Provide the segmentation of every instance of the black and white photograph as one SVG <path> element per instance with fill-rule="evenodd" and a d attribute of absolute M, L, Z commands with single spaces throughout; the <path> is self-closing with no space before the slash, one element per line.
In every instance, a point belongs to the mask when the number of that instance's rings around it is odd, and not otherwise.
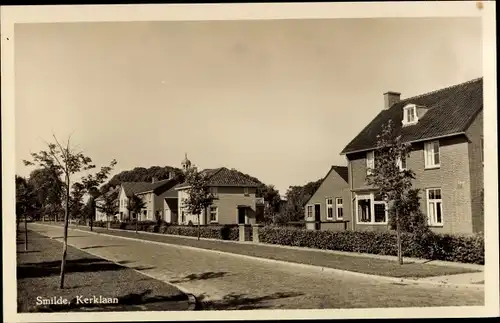
<path fill-rule="evenodd" d="M 34 322 L 178 320 L 460 317 L 498 316 L 498 195 L 495 5 L 493 1 L 435 2 L 425 2 L 172 5 L 32 6 L 2 6 L 2 194 L 4 311 L 7 322 Z"/>

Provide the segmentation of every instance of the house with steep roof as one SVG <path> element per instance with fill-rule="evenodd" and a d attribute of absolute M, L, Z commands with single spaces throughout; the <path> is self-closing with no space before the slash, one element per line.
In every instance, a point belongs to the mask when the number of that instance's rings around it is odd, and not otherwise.
<path fill-rule="evenodd" d="M 318 230 L 345 230 L 348 223 L 351 221 L 350 192 L 348 181 L 348 167 L 344 166 L 332 166 L 317 189 L 305 204 L 305 220 L 307 229 Z"/>
<path fill-rule="evenodd" d="M 409 157 L 399 163 L 401 168 L 411 169 L 416 174 L 412 187 L 420 189 L 421 209 L 428 220 L 428 224 L 433 231 L 445 233 L 472 233 L 484 231 L 484 222 L 482 193 L 484 185 L 483 178 L 483 80 L 480 78 L 463 83 L 402 100 L 398 92 L 388 92 L 384 94 L 384 106 L 375 118 L 340 152 L 347 157 L 348 165 L 348 180 L 351 197 L 343 205 L 351 204 L 353 220 L 350 227 L 354 230 L 385 230 L 388 226 L 388 218 L 387 207 L 377 194 L 377 188 L 367 185 L 366 176 L 375 165 L 376 137 L 388 121 L 392 120 L 396 133 L 400 135 L 403 141 L 411 144 L 412 149 Z"/>
<path fill-rule="evenodd" d="M 258 204 L 256 196 L 256 190 L 259 185 L 239 172 L 225 167 L 213 169 L 206 169 L 199 172 L 207 177 L 211 193 L 215 198 L 211 206 L 204 212 L 200 216 L 200 225 L 217 224 L 251 224 L 259 221 L 258 214 Z M 189 186 L 187 182 L 179 184 L 175 188 L 178 193 L 178 204 L 179 224 L 187 224 L 190 222 L 194 224 L 198 224 L 198 216 L 188 213 L 183 205 L 183 201 L 188 197 L 189 191 Z M 184 164 L 191 164 L 185 161 Z"/>
<path fill-rule="evenodd" d="M 178 183 L 175 179 L 171 178 L 163 180 L 156 180 L 154 177 L 151 182 L 124 182 L 121 184 L 119 198 L 119 209 L 118 218 L 120 221 L 135 220 L 137 214 L 128 214 L 130 213 L 128 209 L 129 199 L 134 195 L 139 196 L 144 202 L 146 206 L 138 216 L 138 220 L 141 221 L 150 220 L 155 221 L 160 219 L 164 221 L 171 222 L 172 217 L 176 217 L 177 210 L 176 201 L 168 203 L 165 201 L 168 200 L 177 199 L 177 192 L 173 189 Z"/>

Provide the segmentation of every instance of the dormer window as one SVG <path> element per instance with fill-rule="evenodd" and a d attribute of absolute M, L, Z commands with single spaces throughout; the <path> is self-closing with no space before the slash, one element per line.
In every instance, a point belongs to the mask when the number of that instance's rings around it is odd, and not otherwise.
<path fill-rule="evenodd" d="M 404 126 L 416 124 L 418 121 L 417 110 L 416 105 L 412 104 L 404 107 L 403 120 L 402 122 Z"/>

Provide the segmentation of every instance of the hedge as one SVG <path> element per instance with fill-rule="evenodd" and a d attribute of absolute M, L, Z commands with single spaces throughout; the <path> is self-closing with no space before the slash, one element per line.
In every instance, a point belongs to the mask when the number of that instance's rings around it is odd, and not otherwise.
<path fill-rule="evenodd" d="M 259 240 L 264 243 L 332 250 L 396 256 L 397 252 L 396 235 L 394 231 L 377 232 L 373 231 L 323 231 L 283 228 L 264 227 L 259 230 Z M 409 257 L 479 264 L 484 264 L 484 239 L 483 235 L 466 236 L 429 233 L 422 236 L 406 233 L 402 233 L 402 239 L 403 257 Z"/>
<path fill-rule="evenodd" d="M 137 230 L 142 231 L 159 233 L 176 235 L 196 237 L 198 236 L 198 227 L 195 225 L 173 225 L 165 222 L 147 221 L 141 221 L 137 223 Z M 238 225 L 208 225 L 204 226 L 200 226 L 200 238 L 206 238 L 224 240 L 239 240 L 239 230 Z M 110 222 L 110 228 L 114 229 L 131 230 L 136 230 L 136 222 Z M 93 223 L 95 227 L 106 227 L 106 221 L 98 221 Z M 250 241 L 252 238 L 252 227 L 246 227 L 246 235 Z"/>

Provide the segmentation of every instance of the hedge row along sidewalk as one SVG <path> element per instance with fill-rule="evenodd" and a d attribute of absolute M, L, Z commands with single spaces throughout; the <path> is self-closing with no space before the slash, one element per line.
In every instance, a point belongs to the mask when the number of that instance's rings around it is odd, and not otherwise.
<path fill-rule="evenodd" d="M 66 286 L 63 290 L 59 289 L 60 258 L 62 243 L 28 230 L 29 251 L 24 251 L 24 239 L 17 240 L 17 296 L 18 312 L 59 312 L 104 311 L 180 311 L 192 309 L 188 296 L 173 286 L 140 274 L 134 270 L 94 256 L 68 245 Z M 37 297 L 62 299 L 66 299 L 71 304 L 37 304 Z M 103 300 L 100 304 L 84 303 L 85 298 Z M 104 298 L 113 302 L 104 303 Z M 114 303 L 114 298 L 118 299 L 118 303 Z M 24 232 L 19 236 L 24 238 Z"/>
<path fill-rule="evenodd" d="M 394 261 L 382 259 L 353 256 L 307 250 L 284 248 L 278 246 L 258 244 L 211 240 L 198 240 L 186 237 L 157 234 L 120 230 L 108 230 L 104 228 L 93 228 L 94 232 L 124 237 L 135 238 L 152 241 L 218 251 L 263 258 L 330 268 L 380 276 L 403 278 L 419 278 L 459 274 L 464 273 L 479 272 L 479 270 L 457 267 L 440 266 L 422 263 L 409 263 L 401 265 Z M 82 226 L 70 226 L 76 229 L 90 231 L 88 227 Z"/>
<path fill-rule="evenodd" d="M 259 229 L 259 240 L 264 243 L 283 246 L 304 247 L 318 249 L 379 255 L 397 256 L 396 234 L 392 231 L 345 231 L 311 230 L 292 228 L 283 228 L 266 226 Z M 429 232 L 421 235 L 402 233 L 403 256 L 412 258 L 484 265 L 484 237 L 480 235 L 470 235 L 472 236 L 443 234 Z M 198 230 L 196 226 L 187 226 L 171 225 L 164 223 L 160 224 L 150 221 L 138 222 L 137 229 L 143 231 L 181 236 L 197 236 Z M 210 239 L 239 241 L 239 228 L 234 226 L 209 225 L 200 227 L 200 237 Z M 109 224 L 111 229 L 137 230 L 135 223 L 118 222 Z M 247 240 L 252 240 L 252 227 L 246 227 Z M 107 222 L 96 222 L 95 227 L 105 227 Z"/>

